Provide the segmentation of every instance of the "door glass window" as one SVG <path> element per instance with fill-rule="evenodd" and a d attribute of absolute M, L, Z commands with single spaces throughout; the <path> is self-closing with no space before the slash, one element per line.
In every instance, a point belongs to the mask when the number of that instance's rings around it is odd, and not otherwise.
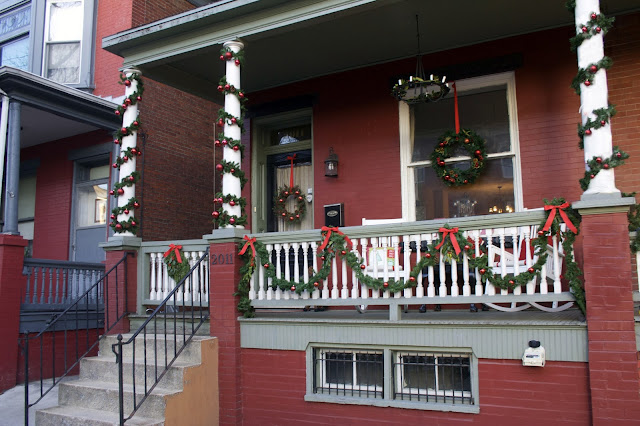
<path fill-rule="evenodd" d="M 106 224 L 107 198 L 108 194 L 107 189 L 107 184 L 84 185 L 77 188 L 77 227 L 83 227 L 101 225 Z"/>

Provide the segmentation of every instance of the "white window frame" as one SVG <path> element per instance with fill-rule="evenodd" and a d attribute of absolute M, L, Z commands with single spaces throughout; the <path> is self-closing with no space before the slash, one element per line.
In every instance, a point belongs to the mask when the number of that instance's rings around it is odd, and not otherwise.
<path fill-rule="evenodd" d="M 316 362 L 326 363 L 319 376 L 323 388 L 331 389 L 335 388 L 338 390 L 354 390 L 358 392 L 383 392 L 383 387 L 374 385 L 370 386 L 360 385 L 357 380 L 358 376 L 357 372 L 358 362 L 356 358 L 357 354 L 381 355 L 383 359 L 381 367 L 384 381 L 384 366 L 385 360 L 383 350 L 376 349 L 370 350 L 324 348 L 322 349 L 317 349 L 318 358 L 316 358 Z M 329 361 L 326 355 L 331 353 L 351 354 L 351 362 L 353 366 L 352 379 L 352 384 L 343 383 L 329 382 L 328 383 L 326 375 L 327 371 L 326 362 Z"/>
<path fill-rule="evenodd" d="M 41 75 L 46 77 L 48 58 L 48 51 L 47 47 L 50 45 L 57 44 L 73 43 L 78 42 L 79 47 L 78 70 L 78 77 L 77 81 L 64 83 L 70 85 L 76 85 L 80 84 L 83 78 L 83 48 L 85 32 L 85 0 L 46 0 L 45 7 L 44 35 L 42 53 L 42 64 Z M 81 2 L 80 9 L 82 10 L 83 18 L 79 24 L 83 26 L 80 32 L 81 35 L 79 40 L 65 40 L 47 41 L 47 35 L 49 31 L 51 3 L 70 3 L 72 2 Z"/>
<path fill-rule="evenodd" d="M 467 91 L 494 86 L 506 86 L 507 92 L 507 105 L 509 117 L 510 150 L 494 154 L 488 154 L 486 159 L 513 158 L 513 175 L 515 211 L 523 211 L 523 205 L 522 182 L 517 111 L 517 103 L 514 71 L 455 81 L 459 96 Z M 410 114 L 410 107 L 405 102 L 399 101 L 399 127 L 401 172 L 402 216 L 405 221 L 416 221 L 415 196 L 415 174 L 412 168 L 422 166 L 431 166 L 431 160 L 411 162 L 413 149 L 411 137 L 412 132 Z M 452 161 L 465 158 L 464 157 L 449 159 Z"/>
<path fill-rule="evenodd" d="M 395 386 L 394 391 L 405 394 L 445 397 L 452 397 L 472 398 L 472 392 L 459 390 L 441 390 L 439 385 L 438 358 L 450 357 L 465 358 L 469 360 L 469 372 L 470 380 L 472 380 L 473 375 L 471 370 L 472 366 L 472 355 L 467 353 L 437 352 L 395 352 L 394 359 L 396 370 L 394 373 L 395 379 Z M 431 357 L 435 357 L 434 370 L 436 385 L 435 389 L 426 389 L 404 387 L 402 380 L 403 376 L 400 372 L 404 365 L 401 360 L 401 356 L 410 356 Z"/>

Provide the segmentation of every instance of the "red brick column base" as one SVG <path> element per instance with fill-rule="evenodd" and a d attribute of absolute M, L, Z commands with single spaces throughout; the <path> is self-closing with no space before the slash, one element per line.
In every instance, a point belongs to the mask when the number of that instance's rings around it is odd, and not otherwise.
<path fill-rule="evenodd" d="M 242 367 L 241 358 L 239 313 L 237 309 L 238 297 L 234 296 L 240 277 L 239 271 L 241 264 L 238 255 L 238 244 L 241 240 L 241 235 L 236 231 L 231 229 L 215 230 L 213 235 L 204 237 L 210 241 L 210 290 L 211 336 L 217 337 L 219 342 L 219 389 L 220 425 L 242 425 L 242 390 L 241 377 Z M 217 239 L 218 235 L 232 237 Z"/>
<path fill-rule="evenodd" d="M 593 425 L 614 425 L 640 423 L 640 387 L 638 377 L 638 367 L 632 294 L 631 256 L 629 246 L 627 213 L 628 205 L 622 205 L 605 208 L 601 207 L 584 208 L 585 202 L 575 203 L 582 215 L 581 233 L 583 237 L 584 276 L 587 311 L 589 374 Z"/>
<path fill-rule="evenodd" d="M 20 311 L 21 300 L 24 289 L 25 278 L 22 274 L 23 266 L 24 251 L 27 241 L 18 235 L 6 235 L 0 234 L 0 325 L 0 340 L 6 348 L 0 352 L 0 393 L 16 385 L 18 364 Z"/>

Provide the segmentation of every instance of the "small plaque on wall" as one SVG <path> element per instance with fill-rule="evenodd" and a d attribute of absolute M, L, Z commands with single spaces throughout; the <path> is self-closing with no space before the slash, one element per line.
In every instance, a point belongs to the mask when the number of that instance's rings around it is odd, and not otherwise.
<path fill-rule="evenodd" d="M 338 204 L 324 205 L 325 221 L 325 226 L 336 227 L 340 227 L 344 226 L 344 205 L 341 203 Z"/>

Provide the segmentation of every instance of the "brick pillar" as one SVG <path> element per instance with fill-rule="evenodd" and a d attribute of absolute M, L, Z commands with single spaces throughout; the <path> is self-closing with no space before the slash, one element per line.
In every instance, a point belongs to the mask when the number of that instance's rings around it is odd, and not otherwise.
<path fill-rule="evenodd" d="M 233 228 L 229 228 L 214 231 L 212 235 L 204 236 L 210 243 L 210 318 L 211 336 L 217 337 L 219 342 L 219 387 L 220 425 L 242 425 L 242 395 L 241 372 L 242 367 L 241 358 L 239 313 L 237 309 L 238 297 L 233 296 L 240 278 L 239 270 L 241 265 L 238 255 L 238 244 L 247 231 Z M 233 263 L 229 264 L 228 259 L 232 259 Z"/>
<path fill-rule="evenodd" d="M 0 339 L 6 349 L 0 351 L 0 393 L 16 385 L 19 345 L 18 347 L 21 299 L 25 280 L 22 274 L 24 251 L 27 241 L 18 235 L 0 234 L 0 324 Z"/>
<path fill-rule="evenodd" d="M 105 318 L 105 328 L 115 325 L 107 334 L 115 334 L 128 333 L 130 329 L 130 324 L 127 316 L 117 321 L 118 317 L 124 313 L 137 313 L 137 305 L 138 284 L 137 275 L 137 257 L 141 242 L 141 238 L 133 237 L 110 237 L 108 242 L 100 245 L 106 252 L 106 268 L 107 272 L 122 259 L 125 254 L 129 253 L 125 263 L 121 264 L 109 275 L 105 292 L 106 297 Z"/>
<path fill-rule="evenodd" d="M 640 421 L 640 395 L 633 301 L 632 296 L 632 271 L 626 212 L 634 199 L 615 197 L 609 200 L 589 201 L 582 201 L 574 204 L 582 216 L 581 233 L 583 237 L 584 278 L 587 310 L 589 374 L 593 425 L 617 425 Z"/>

